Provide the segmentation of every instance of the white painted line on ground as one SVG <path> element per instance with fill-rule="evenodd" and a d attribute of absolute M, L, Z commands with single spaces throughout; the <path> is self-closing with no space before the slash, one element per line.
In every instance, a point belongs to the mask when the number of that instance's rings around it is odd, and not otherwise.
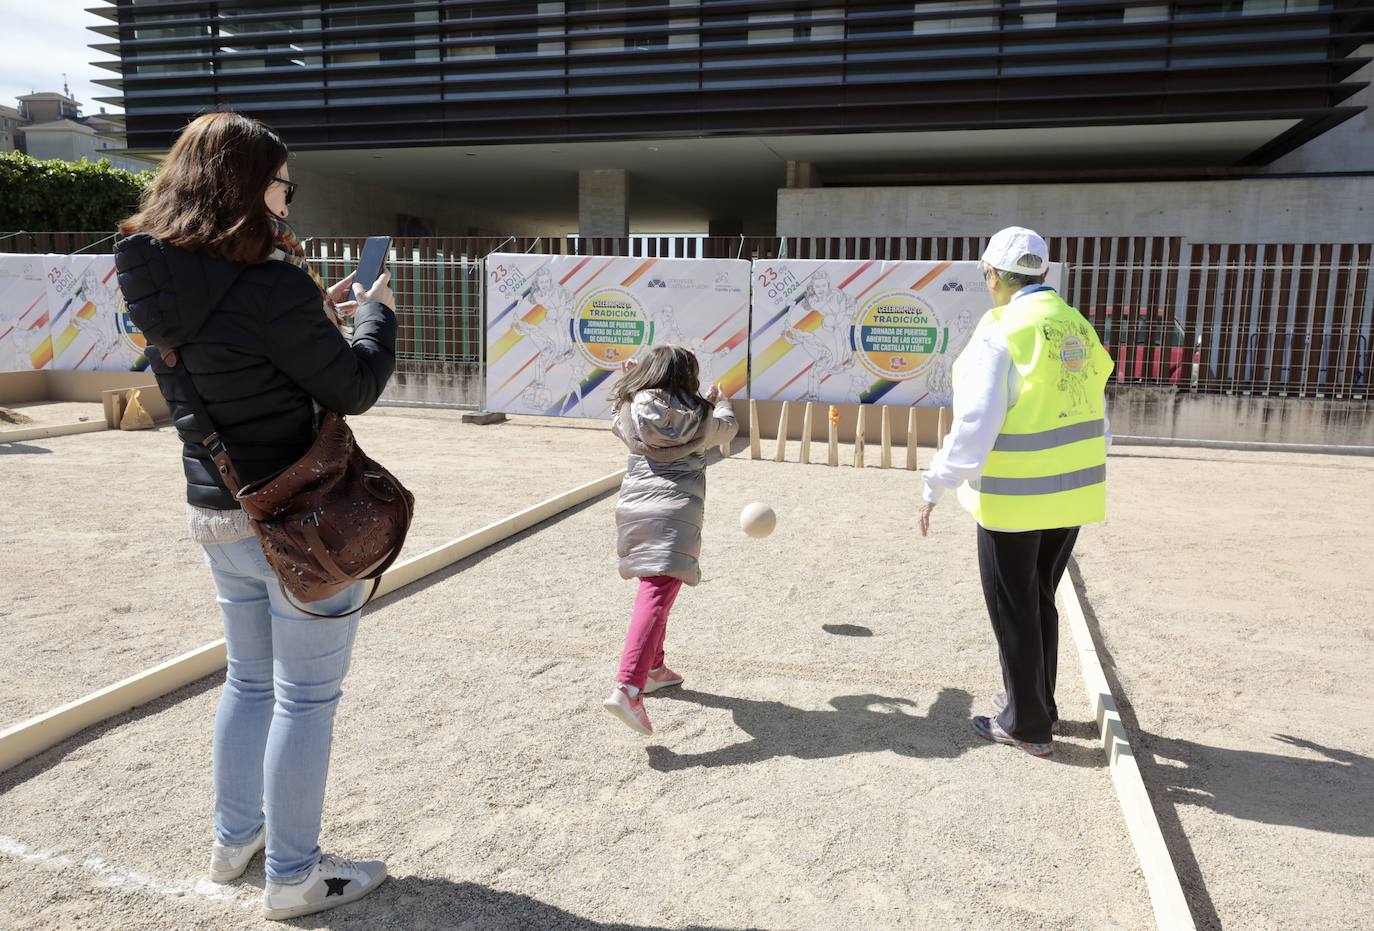
<path fill-rule="evenodd" d="M 109 429 L 103 419 L 97 421 L 79 422 L 0 431 L 0 443 L 21 442 L 39 439 L 105 431 Z"/>
<path fill-rule="evenodd" d="M 95 724 L 146 703 L 223 669 L 226 661 L 225 640 L 219 639 L 181 656 L 70 703 L 0 731 L 0 773 Z M 622 469 L 567 491 L 397 565 L 384 575 L 377 596 L 393 592 L 617 487 L 626 472 Z"/>
<path fill-rule="evenodd" d="M 1070 577 L 1066 572 L 1059 587 L 1059 593 L 1080 660 L 1088 697 L 1099 727 L 1099 736 L 1132 843 L 1136 850 L 1160 931 L 1192 931 L 1195 926 L 1173 862 L 1154 812 L 1126 731 L 1117 710 L 1117 705 L 1104 672 L 1081 605 Z"/>
<path fill-rule="evenodd" d="M 52 851 L 36 851 L 14 838 L 0 835 L 0 857 L 59 870 L 73 870 L 85 873 L 105 885 L 119 889 L 141 891 L 168 898 L 182 899 L 192 896 L 248 909 L 259 907 L 258 899 L 236 895 L 205 877 L 194 882 L 153 877 L 94 856 L 80 859 Z"/>

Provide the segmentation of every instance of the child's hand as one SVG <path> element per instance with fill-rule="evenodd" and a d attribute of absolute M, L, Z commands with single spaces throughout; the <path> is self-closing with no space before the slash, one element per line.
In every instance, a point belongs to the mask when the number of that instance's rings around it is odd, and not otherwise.
<path fill-rule="evenodd" d="M 637 360 L 631 358 L 624 363 L 621 370 L 625 373 L 631 372 L 638 364 Z"/>
<path fill-rule="evenodd" d="M 722 398 L 723 394 L 722 390 L 718 384 L 716 385 L 712 385 L 707 394 L 706 398 L 709 402 L 714 404 Z"/>

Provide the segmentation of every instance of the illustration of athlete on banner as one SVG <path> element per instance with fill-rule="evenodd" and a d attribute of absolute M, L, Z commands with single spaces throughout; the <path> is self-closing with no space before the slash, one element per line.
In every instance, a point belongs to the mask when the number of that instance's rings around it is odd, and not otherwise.
<path fill-rule="evenodd" d="M 608 394 L 615 375 L 652 345 L 675 344 L 691 348 L 701 361 L 703 385 L 717 379 L 733 394 L 743 389 L 747 376 L 749 263 L 743 261 L 495 254 L 487 258 L 487 408 L 495 411 L 608 419 L 613 410 Z"/>
<path fill-rule="evenodd" d="M 7 372 L 34 369 L 130 371 L 146 369 L 144 337 L 129 319 L 117 283 L 113 255 L 0 255 L 0 348 L 0 364 Z"/>

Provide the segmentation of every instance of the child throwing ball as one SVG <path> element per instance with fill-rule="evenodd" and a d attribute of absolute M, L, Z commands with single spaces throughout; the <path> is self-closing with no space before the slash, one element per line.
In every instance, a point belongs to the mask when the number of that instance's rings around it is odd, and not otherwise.
<path fill-rule="evenodd" d="M 717 385 L 703 398 L 700 391 L 698 362 L 692 351 L 676 346 L 660 346 L 652 348 L 641 363 L 626 365 L 626 373 L 616 386 L 613 431 L 626 445 L 630 454 L 616 512 L 619 571 L 623 579 L 639 578 L 639 586 L 621 660 L 616 687 L 604 704 L 605 709 L 641 735 L 652 734 L 652 725 L 643 705 L 643 695 L 683 682 L 683 678 L 666 667 L 663 650 L 668 615 L 683 583 L 694 586 L 700 581 L 699 555 L 704 514 L 706 450 L 730 441 L 739 428 L 730 402 Z"/>

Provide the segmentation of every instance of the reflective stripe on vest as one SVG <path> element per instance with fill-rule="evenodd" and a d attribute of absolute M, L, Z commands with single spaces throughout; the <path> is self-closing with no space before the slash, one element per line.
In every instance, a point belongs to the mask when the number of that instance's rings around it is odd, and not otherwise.
<path fill-rule="evenodd" d="M 1106 465 L 1101 465 L 1056 475 L 1025 478 L 982 477 L 969 484 L 980 493 L 1012 496 L 1047 495 L 1086 487 L 1106 482 Z"/>
<path fill-rule="evenodd" d="M 1000 434 L 993 448 L 996 452 L 1029 452 L 1046 450 L 1093 438 L 1105 436 L 1105 419 L 1100 419 L 1029 434 Z"/>

